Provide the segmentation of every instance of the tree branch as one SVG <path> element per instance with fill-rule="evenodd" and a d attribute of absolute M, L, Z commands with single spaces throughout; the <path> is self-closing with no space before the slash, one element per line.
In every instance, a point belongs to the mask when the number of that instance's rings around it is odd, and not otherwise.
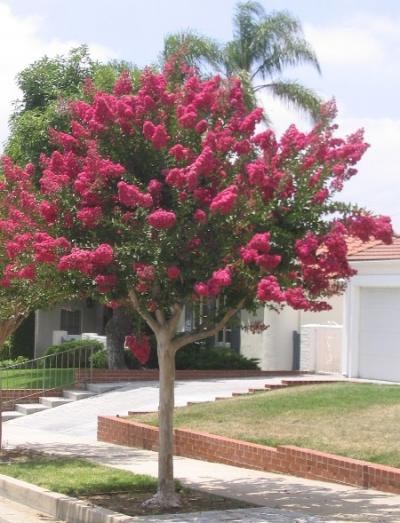
<path fill-rule="evenodd" d="M 128 293 L 133 306 L 138 313 L 146 322 L 156 335 L 159 332 L 160 326 L 156 319 L 153 318 L 150 313 L 143 309 L 140 304 L 137 296 L 134 290 L 132 288 Z"/>
<path fill-rule="evenodd" d="M 174 340 L 172 344 L 175 352 L 187 344 L 196 342 L 208 337 L 216 335 L 227 323 L 243 306 L 245 302 L 245 298 L 243 298 L 235 308 L 229 309 L 222 319 L 213 327 L 195 331 L 188 334 L 180 337 Z"/>
<path fill-rule="evenodd" d="M 172 308 L 173 309 L 173 313 L 170 319 L 167 324 L 171 336 L 176 333 L 176 330 L 178 326 L 182 311 L 182 307 L 178 304 L 174 304 Z"/>

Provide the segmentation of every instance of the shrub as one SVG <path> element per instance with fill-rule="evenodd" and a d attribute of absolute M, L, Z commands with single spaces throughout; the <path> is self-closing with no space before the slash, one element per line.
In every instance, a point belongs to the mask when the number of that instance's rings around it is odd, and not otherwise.
<path fill-rule="evenodd" d="M 104 353 L 104 346 L 101 342 L 94 340 L 89 339 L 85 340 L 74 340 L 56 345 L 49 346 L 45 354 L 47 356 L 54 355 L 54 365 L 60 368 L 77 367 L 88 367 L 90 364 L 90 356 L 88 350 L 84 349 L 92 349 L 93 351 L 92 356 L 98 352 L 103 351 Z M 67 351 L 72 351 L 67 354 L 60 355 L 65 352 Z M 77 350 L 81 348 L 81 351 Z"/>
<path fill-rule="evenodd" d="M 103 350 L 96 351 L 92 354 L 91 358 L 91 362 L 94 368 L 98 368 L 103 369 L 108 368 L 107 353 L 107 351 L 103 349 Z"/>
<path fill-rule="evenodd" d="M 5 359 L 0 361 L 0 368 L 2 368 L 24 363 L 30 360 L 27 358 L 23 356 L 19 356 L 13 359 Z"/>
<path fill-rule="evenodd" d="M 217 347 L 208 347 L 201 345 L 192 344 L 180 350 L 176 355 L 176 368 L 181 370 L 185 369 L 208 370 L 250 370 L 259 369 L 258 360 L 253 358 L 247 358 L 235 351 L 229 348 Z"/>

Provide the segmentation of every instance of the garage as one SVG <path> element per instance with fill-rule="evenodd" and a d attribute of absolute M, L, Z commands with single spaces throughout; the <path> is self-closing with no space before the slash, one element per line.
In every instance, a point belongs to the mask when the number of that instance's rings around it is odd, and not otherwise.
<path fill-rule="evenodd" d="M 400 288 L 360 287 L 360 291 L 359 348 L 359 377 L 400 382 Z"/>
<path fill-rule="evenodd" d="M 400 237 L 396 235 L 392 244 L 386 245 L 379 241 L 372 241 L 366 244 L 352 245 L 349 258 L 352 267 L 357 270 L 357 274 L 351 278 L 345 296 L 344 333 L 344 372 L 348 377 L 382 380 L 400 383 Z"/>

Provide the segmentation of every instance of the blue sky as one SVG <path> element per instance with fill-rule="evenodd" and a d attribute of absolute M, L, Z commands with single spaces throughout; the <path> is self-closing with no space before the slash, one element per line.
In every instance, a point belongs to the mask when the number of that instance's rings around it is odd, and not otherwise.
<path fill-rule="evenodd" d="M 396 0 L 305 0 L 299 1 L 261 0 L 267 11 L 286 9 L 301 19 L 306 36 L 315 48 L 322 67 L 322 77 L 307 67 L 286 72 L 285 77 L 297 79 L 315 89 L 325 98 L 337 97 L 341 132 L 345 134 L 359 127 L 365 127 L 367 140 L 372 146 L 360 166 L 360 172 L 350 183 L 343 196 L 377 212 L 392 215 L 397 231 L 400 231 L 400 169 L 398 165 L 398 152 L 400 148 L 400 104 L 398 100 L 400 83 L 400 3 Z M 7 134 L 7 120 L 12 100 L 18 96 L 13 79 L 17 71 L 44 54 L 54 55 L 80 43 L 88 43 L 95 55 L 101 59 L 118 58 L 129 60 L 141 66 L 155 61 L 162 48 L 164 34 L 188 28 L 193 29 L 221 41 L 227 41 L 232 35 L 232 15 L 236 2 L 231 0 L 0 0 L 0 79 L 2 83 L 2 96 L 0 102 L 0 142 L 5 141 Z M 280 132 L 292 121 L 305 128 L 309 123 L 295 112 L 264 95 L 260 101 L 271 115 L 276 131 Z"/>

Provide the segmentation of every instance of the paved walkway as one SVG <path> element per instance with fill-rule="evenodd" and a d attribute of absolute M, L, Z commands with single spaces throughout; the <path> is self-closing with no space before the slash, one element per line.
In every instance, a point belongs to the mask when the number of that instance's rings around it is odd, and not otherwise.
<path fill-rule="evenodd" d="M 194 488 L 243 500 L 264 507 L 244 514 L 236 511 L 210 515 L 208 519 L 199 519 L 199 515 L 158 517 L 152 521 L 208 521 L 234 521 L 279 523 L 345 521 L 383 523 L 400 523 L 400 496 L 346 486 L 239 468 L 180 457 L 175 457 L 175 475 L 185 484 Z M 153 452 L 96 442 L 96 424 L 98 414 L 126 414 L 128 410 L 155 410 L 157 406 L 157 384 L 152 382 L 125 385 L 122 389 L 8 422 L 4 426 L 4 442 L 10 446 L 20 445 L 31 446 L 37 450 L 86 457 L 96 462 L 139 473 L 157 474 L 157 454 Z M 177 383 L 177 404 L 181 405 L 189 401 L 202 401 L 233 392 L 259 387 L 278 379 L 257 379 L 181 381 Z"/>
<path fill-rule="evenodd" d="M 52 434 L 60 434 L 81 437 L 88 437 L 96 441 L 97 427 L 97 416 L 102 415 L 127 415 L 128 410 L 142 412 L 158 410 L 158 382 L 144 381 L 142 382 L 130 382 L 111 392 L 64 405 L 7 422 L 6 426 L 20 427 L 22 431 L 34 429 L 48 431 Z M 263 388 L 265 384 L 278 384 L 285 376 L 277 378 L 214 379 L 209 380 L 177 381 L 175 389 L 175 406 L 184 406 L 190 401 L 212 401 L 219 396 L 231 396 L 232 392 L 247 392 L 249 388 Z M 291 375 L 285 377 L 291 379 Z"/>

